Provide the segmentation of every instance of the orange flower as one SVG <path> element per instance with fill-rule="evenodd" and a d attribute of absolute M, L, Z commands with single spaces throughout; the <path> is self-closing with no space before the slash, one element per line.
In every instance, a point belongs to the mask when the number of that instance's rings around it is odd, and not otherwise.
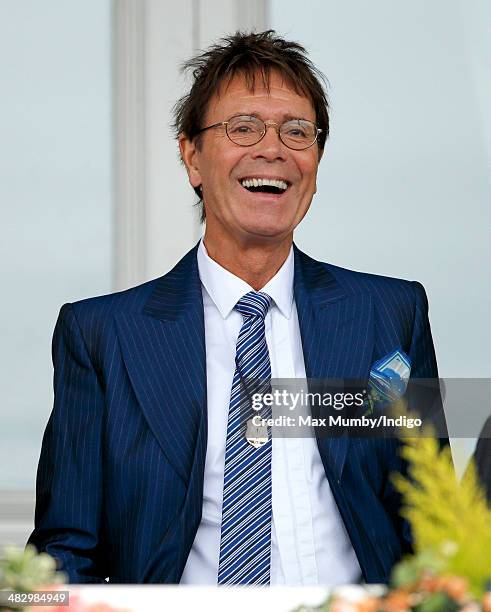
<path fill-rule="evenodd" d="M 387 612 L 400 612 L 405 611 L 410 609 L 412 601 L 411 593 L 403 590 L 397 590 L 390 593 L 385 599 L 383 603 L 383 609 Z"/>
<path fill-rule="evenodd" d="M 376 612 L 380 607 L 380 599 L 373 597 L 367 597 L 367 598 L 358 602 L 357 606 L 358 612 Z"/>
<path fill-rule="evenodd" d="M 457 601 L 461 601 L 465 599 L 466 595 L 468 595 L 469 587 L 468 581 L 464 578 L 456 576 L 443 576 L 441 579 L 441 590 L 445 591 L 448 595 Z"/>
<path fill-rule="evenodd" d="M 440 577 L 436 576 L 432 573 L 425 571 L 422 575 L 417 586 L 417 590 L 426 591 L 424 592 L 433 593 L 441 589 L 440 582 Z"/>

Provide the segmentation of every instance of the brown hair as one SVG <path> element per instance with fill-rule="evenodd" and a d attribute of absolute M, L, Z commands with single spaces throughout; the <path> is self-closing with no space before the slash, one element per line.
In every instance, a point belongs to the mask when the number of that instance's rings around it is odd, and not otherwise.
<path fill-rule="evenodd" d="M 269 79 L 272 70 L 278 72 L 296 92 L 309 98 L 315 111 L 317 126 L 322 129 L 318 139 L 319 150 L 323 150 L 329 131 L 328 101 L 325 86 L 326 80 L 321 71 L 316 68 L 307 56 L 306 49 L 298 43 L 280 38 L 273 29 L 258 33 L 238 31 L 233 35 L 222 38 L 202 53 L 191 58 L 182 65 L 182 72 L 191 71 L 194 81 L 188 94 L 179 99 L 174 108 L 174 121 L 173 125 L 177 138 L 181 133 L 191 140 L 197 137 L 210 100 L 223 84 L 227 84 L 238 74 L 243 74 L 250 90 L 254 91 L 256 74 L 260 74 L 265 88 L 269 91 Z M 198 204 L 202 206 L 202 195 L 201 186 L 194 189 L 200 199 Z M 204 206 L 201 210 L 201 221 L 205 218 Z"/>

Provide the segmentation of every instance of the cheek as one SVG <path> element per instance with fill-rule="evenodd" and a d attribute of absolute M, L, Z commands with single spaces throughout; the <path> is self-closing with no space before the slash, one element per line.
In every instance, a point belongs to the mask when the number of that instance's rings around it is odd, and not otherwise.
<path fill-rule="evenodd" d="M 308 171 L 308 175 L 309 179 L 308 178 L 309 185 L 311 185 L 314 189 L 315 190 L 316 189 L 317 181 L 317 168 L 318 164 L 316 163 L 310 166 Z"/>
<path fill-rule="evenodd" d="M 316 188 L 317 169 L 317 165 L 308 164 L 301 168 L 303 179 L 302 181 L 304 190 L 309 191 Z"/>
<path fill-rule="evenodd" d="M 296 165 L 299 173 L 302 177 L 304 183 L 310 183 L 315 180 L 319 163 L 317 151 L 313 150 L 306 150 L 304 155 L 299 155 L 295 160 Z"/>
<path fill-rule="evenodd" d="M 223 148 L 217 147 L 214 154 L 210 155 L 204 168 L 204 176 L 210 188 L 218 187 L 222 187 L 226 184 L 233 182 L 235 174 L 234 173 L 235 168 L 240 161 L 242 155 L 237 155 L 236 151 L 228 151 Z"/>

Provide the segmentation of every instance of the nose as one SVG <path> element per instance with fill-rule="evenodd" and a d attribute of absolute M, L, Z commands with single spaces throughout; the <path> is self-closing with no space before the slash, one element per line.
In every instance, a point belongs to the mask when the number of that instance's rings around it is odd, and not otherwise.
<path fill-rule="evenodd" d="M 265 124 L 266 132 L 262 139 L 255 145 L 254 145 L 252 154 L 253 158 L 263 158 L 273 160 L 286 160 L 286 148 L 279 136 L 279 126 L 274 122 L 266 122 Z"/>

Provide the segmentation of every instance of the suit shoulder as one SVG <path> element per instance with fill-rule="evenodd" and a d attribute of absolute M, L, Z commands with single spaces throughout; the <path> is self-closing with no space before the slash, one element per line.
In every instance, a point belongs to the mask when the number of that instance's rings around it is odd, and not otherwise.
<path fill-rule="evenodd" d="M 331 274 L 348 294 L 369 294 L 375 310 L 375 324 L 379 330 L 383 330 L 384 337 L 388 335 L 387 329 L 390 321 L 390 328 L 398 331 L 400 341 L 402 346 L 409 346 L 410 340 L 418 312 L 427 318 L 428 310 L 428 304 L 424 288 L 419 282 L 398 278 L 350 270 L 329 264 L 325 264 Z"/>
<path fill-rule="evenodd" d="M 159 279 L 155 279 L 122 291 L 99 296 L 92 297 L 62 305 L 53 338 L 57 337 L 57 330 L 67 330 L 69 334 L 80 335 L 87 349 L 94 360 L 94 365 L 99 367 L 103 360 L 101 356 L 105 353 L 105 349 L 114 342 L 115 327 L 114 322 L 116 316 L 121 313 L 129 314 L 141 312 L 149 296 L 153 291 Z"/>
<path fill-rule="evenodd" d="M 361 293 L 370 293 L 375 301 L 382 301 L 386 303 L 390 300 L 401 304 L 414 305 L 415 301 L 426 300 L 426 295 L 423 287 L 419 282 L 398 278 L 352 270 L 327 263 L 322 263 L 334 277 L 341 286 L 350 294 Z"/>
<path fill-rule="evenodd" d="M 105 319 L 121 312 L 140 312 L 160 279 L 156 278 L 136 286 L 120 291 L 98 296 L 91 297 L 76 301 L 66 305 L 62 309 L 70 306 L 79 323 L 89 320 L 94 321 L 98 319 Z"/>
<path fill-rule="evenodd" d="M 197 244 L 191 250 L 182 257 L 171 270 L 161 276 L 125 290 L 80 300 L 66 306 L 72 308 L 75 315 L 82 317 L 103 317 L 112 316 L 122 313 L 141 313 L 151 296 L 156 290 L 165 293 L 172 293 L 177 285 L 184 283 L 187 278 L 197 270 L 196 258 Z"/>

